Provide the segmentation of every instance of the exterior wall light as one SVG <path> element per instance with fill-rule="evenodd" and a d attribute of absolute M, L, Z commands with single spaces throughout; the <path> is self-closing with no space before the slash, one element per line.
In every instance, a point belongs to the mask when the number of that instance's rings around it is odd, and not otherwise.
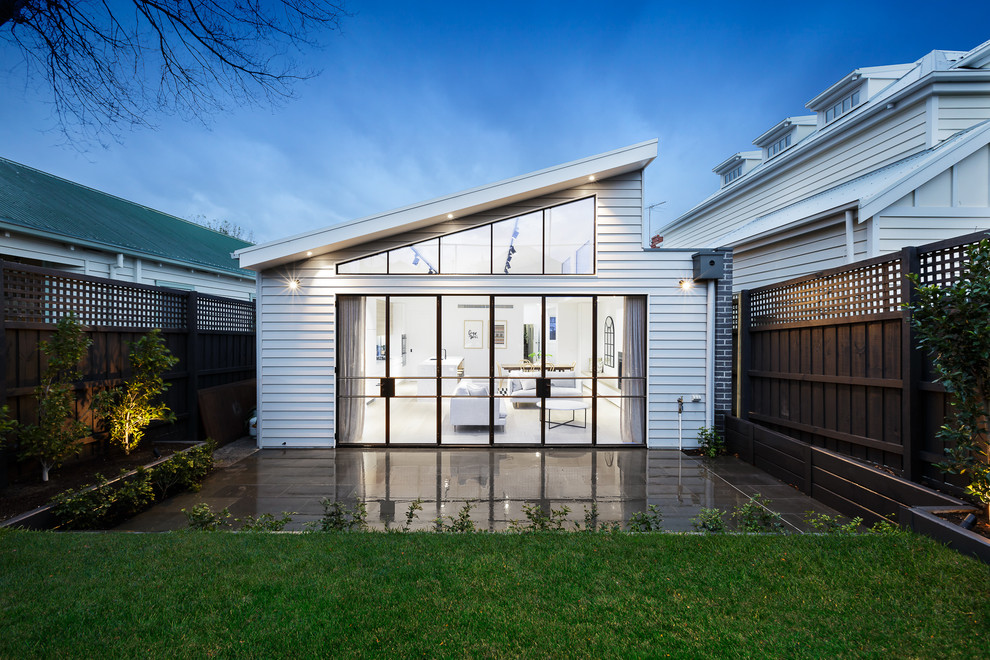
<path fill-rule="evenodd" d="M 299 289 L 300 283 L 299 279 L 293 278 L 288 281 L 287 285 L 290 291 L 295 291 Z"/>
<path fill-rule="evenodd" d="M 682 290 L 690 290 L 693 286 L 693 280 L 685 278 L 679 281 L 679 285 Z"/>
<path fill-rule="evenodd" d="M 596 179 L 595 175 L 590 175 L 588 178 L 589 181 L 594 182 Z"/>

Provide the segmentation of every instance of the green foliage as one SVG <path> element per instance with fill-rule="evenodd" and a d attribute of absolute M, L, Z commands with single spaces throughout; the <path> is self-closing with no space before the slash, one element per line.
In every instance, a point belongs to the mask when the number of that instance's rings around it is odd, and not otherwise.
<path fill-rule="evenodd" d="M 17 421 L 9 417 L 9 407 L 5 405 L 0 407 L 0 449 L 3 448 L 5 440 L 7 434 L 14 430 L 18 426 Z"/>
<path fill-rule="evenodd" d="M 571 510 L 566 505 L 558 509 L 550 508 L 549 513 L 545 512 L 542 506 L 538 503 L 525 502 L 522 507 L 528 522 L 524 523 L 514 520 L 510 521 L 509 531 L 522 533 L 531 532 L 562 531 L 566 517 Z"/>
<path fill-rule="evenodd" d="M 592 500 L 590 510 L 586 505 L 584 508 L 584 524 L 579 523 L 575 523 L 576 530 L 593 533 L 615 533 L 621 531 L 622 525 L 620 521 L 604 522 L 599 521 L 599 510 L 597 501 Z"/>
<path fill-rule="evenodd" d="M 635 512 L 630 516 L 629 525 L 629 530 L 633 532 L 658 532 L 663 531 L 663 515 L 658 505 L 652 504 L 648 506 L 648 510 Z"/>
<path fill-rule="evenodd" d="M 470 518 L 470 512 L 475 506 L 472 500 L 468 500 L 458 512 L 457 517 L 451 516 L 446 517 L 451 523 L 446 524 L 442 515 L 437 517 L 434 521 L 435 527 L 435 531 L 439 533 L 447 532 L 458 533 L 471 533 L 477 531 L 475 524 Z"/>
<path fill-rule="evenodd" d="M 131 343 L 129 358 L 133 376 L 123 386 L 106 390 L 95 396 L 93 405 L 95 412 L 106 420 L 111 440 L 120 445 L 127 454 L 139 444 L 144 435 L 146 427 L 154 420 L 174 421 L 174 414 L 160 399 L 170 386 L 163 380 L 163 374 L 180 361 L 168 349 L 159 329 L 155 329 L 136 342 Z"/>
<path fill-rule="evenodd" d="M 910 532 L 886 520 L 879 520 L 870 527 L 868 531 L 870 534 L 881 535 L 906 535 Z"/>
<path fill-rule="evenodd" d="M 111 483 L 101 475 L 97 475 L 98 482 L 95 488 L 84 487 L 78 490 L 68 489 L 53 499 L 53 513 L 59 521 L 61 529 L 105 529 L 116 525 L 144 510 L 154 502 L 154 493 L 150 480 L 150 474 L 145 469 L 138 469 L 133 476 Z"/>
<path fill-rule="evenodd" d="M 863 521 L 861 517 L 854 518 L 845 523 L 841 523 L 841 517 L 807 511 L 805 515 L 805 522 L 819 533 L 826 534 L 851 535 L 859 533 L 859 528 Z"/>
<path fill-rule="evenodd" d="M 184 508 L 180 510 L 186 517 L 189 529 L 199 531 L 217 531 L 231 528 L 233 523 L 231 519 L 232 517 L 227 506 L 219 512 L 214 512 L 208 503 L 200 503 L 192 506 L 190 510 Z"/>
<path fill-rule="evenodd" d="M 308 531 L 329 532 L 352 531 L 363 531 L 367 529 L 367 506 L 363 501 L 357 500 L 353 509 L 342 502 L 324 497 L 321 501 L 324 511 L 321 520 L 306 524 Z"/>
<path fill-rule="evenodd" d="M 263 513 L 256 517 L 251 515 L 247 515 L 239 530 L 243 532 L 276 532 L 283 531 L 286 525 L 291 522 L 293 513 L 283 511 L 281 516 L 277 517 L 269 513 Z"/>
<path fill-rule="evenodd" d="M 716 508 L 703 508 L 699 510 L 699 515 L 691 520 L 693 526 L 696 531 L 716 534 L 726 532 L 726 524 L 724 518 L 727 512 Z"/>
<path fill-rule="evenodd" d="M 152 483 L 159 499 L 163 499 L 174 491 L 198 490 L 202 480 L 213 470 L 213 456 L 216 446 L 212 440 L 208 440 L 205 444 L 194 447 L 184 452 L 174 454 L 166 461 L 155 467 L 152 471 Z"/>
<path fill-rule="evenodd" d="M 418 498 L 410 504 L 405 515 L 405 523 L 402 529 L 406 532 L 409 531 L 414 521 L 418 516 L 417 512 L 423 510 L 422 502 L 423 503 L 422 498 Z"/>
<path fill-rule="evenodd" d="M 990 447 L 988 443 L 987 424 L 990 400 L 990 240 L 984 239 L 968 249 L 968 270 L 951 286 L 943 287 L 936 284 L 922 286 L 916 274 L 909 275 L 915 285 L 918 301 L 912 308 L 912 323 L 917 333 L 918 345 L 932 356 L 939 380 L 952 396 L 953 416 L 936 434 L 946 445 L 946 460 L 938 466 L 947 473 L 963 475 L 968 479 L 967 492 L 986 506 L 990 506 Z"/>
<path fill-rule="evenodd" d="M 704 456 L 713 458 L 726 453 L 726 445 L 724 440 L 718 430 L 714 427 L 703 426 L 698 431 L 697 437 L 699 444 L 699 448 Z"/>
<path fill-rule="evenodd" d="M 781 515 L 769 509 L 770 500 L 757 493 L 750 497 L 748 501 L 742 505 L 735 507 L 731 515 L 736 520 L 739 530 L 745 533 L 783 533 L 784 529 Z"/>
<path fill-rule="evenodd" d="M 197 446 L 185 452 L 174 454 L 166 461 L 150 469 L 138 468 L 133 475 L 111 483 L 99 474 L 97 486 L 91 489 L 87 485 L 77 490 L 68 489 L 53 499 L 53 512 L 63 529 L 108 529 L 145 510 L 161 499 L 168 490 L 179 487 L 183 489 L 196 489 L 199 483 L 209 472 L 212 467 L 212 444 Z M 162 489 L 163 480 L 171 484 L 169 489 Z"/>
<path fill-rule="evenodd" d="M 41 343 L 40 348 L 47 358 L 47 364 L 35 393 L 38 403 L 38 424 L 23 425 L 20 434 L 20 456 L 26 459 L 36 459 L 42 464 L 42 480 L 47 482 L 49 470 L 60 465 L 64 458 L 77 449 L 77 442 L 89 434 L 90 430 L 86 425 L 75 419 L 74 411 L 75 395 L 73 383 L 83 377 L 79 365 L 91 343 L 82 326 L 71 312 L 59 320 L 55 331 L 49 339 Z"/>

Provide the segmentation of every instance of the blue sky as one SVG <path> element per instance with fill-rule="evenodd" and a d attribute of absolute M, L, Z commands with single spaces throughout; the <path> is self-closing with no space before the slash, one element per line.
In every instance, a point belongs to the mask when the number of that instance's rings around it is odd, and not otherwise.
<path fill-rule="evenodd" d="M 653 215 L 654 228 L 668 222 L 713 192 L 719 183 L 710 169 L 733 153 L 753 148 L 750 141 L 786 116 L 805 114 L 805 102 L 857 67 L 912 62 L 934 49 L 967 50 L 990 38 L 990 5 L 972 4 L 950 18 L 929 2 L 726 3 L 588 2 L 415 3 L 350 1 L 342 33 L 328 36 L 326 48 L 307 57 L 323 74 L 296 87 L 297 98 L 278 108 L 237 107 L 203 124 L 173 118 L 157 117 L 158 129 L 123 132 L 122 142 L 82 150 L 63 144 L 42 91 L 25 84 L 22 71 L 2 48 L 0 126 L 2 156 L 181 217 L 200 215 L 232 221 L 252 231 L 260 242 L 368 215 L 654 138 L 660 139 L 660 156 L 647 170 L 646 203 L 666 202 Z"/>

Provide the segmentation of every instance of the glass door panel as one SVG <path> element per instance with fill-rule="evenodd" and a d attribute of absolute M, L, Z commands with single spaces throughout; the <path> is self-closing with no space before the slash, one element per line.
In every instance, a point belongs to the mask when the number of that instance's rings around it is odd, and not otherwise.
<path fill-rule="evenodd" d="M 537 392 L 537 380 L 542 376 L 539 370 L 542 356 L 543 336 L 542 296 L 502 297 L 495 297 L 495 342 L 494 346 L 496 391 L 506 417 L 503 434 L 496 428 L 496 444 L 541 444 L 542 438 Z"/>
<path fill-rule="evenodd" d="M 492 415 L 490 352 L 491 348 L 490 323 L 490 297 L 448 295 L 441 298 L 441 345 L 446 348 L 445 372 L 442 378 L 442 416 L 441 442 L 445 444 L 489 444 Z M 504 417 L 497 408 L 495 426 L 504 428 Z"/>
<path fill-rule="evenodd" d="M 597 332 L 598 336 L 597 423 L 597 441 L 598 445 L 623 444 L 645 444 L 646 342 L 645 297 L 600 296 L 598 300 Z"/>
<path fill-rule="evenodd" d="M 590 381 L 587 390 L 578 366 L 590 362 L 592 351 L 592 320 L 593 299 L 589 297 L 546 297 L 546 307 L 545 350 L 541 366 L 545 377 L 550 382 L 549 397 L 541 403 L 547 444 L 592 444 L 593 415 Z"/>
<path fill-rule="evenodd" d="M 389 403 L 389 444 L 435 444 L 437 440 L 437 389 L 438 361 L 436 357 L 436 330 L 437 300 L 435 296 L 390 296 L 389 301 L 389 374 L 395 384 L 395 392 Z"/>
<path fill-rule="evenodd" d="M 385 297 L 339 296 L 337 300 L 338 350 L 338 408 L 336 412 L 336 428 L 337 442 L 341 444 L 384 444 L 386 437 L 385 411 L 386 402 L 381 396 L 381 386 L 386 373 L 387 336 L 385 320 Z"/>

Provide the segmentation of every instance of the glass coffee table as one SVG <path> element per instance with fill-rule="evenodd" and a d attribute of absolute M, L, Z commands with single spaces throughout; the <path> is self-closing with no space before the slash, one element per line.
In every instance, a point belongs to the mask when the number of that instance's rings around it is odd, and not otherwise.
<path fill-rule="evenodd" d="M 536 405 L 546 411 L 542 415 L 548 425 L 548 429 L 552 429 L 564 426 L 583 429 L 587 427 L 587 411 L 590 406 L 589 401 L 582 399 L 554 398 L 547 398 L 536 401 Z M 562 421 L 552 421 L 550 411 L 570 411 L 570 419 Z M 579 409 L 583 412 L 583 420 L 581 424 L 576 424 L 576 413 Z"/>

